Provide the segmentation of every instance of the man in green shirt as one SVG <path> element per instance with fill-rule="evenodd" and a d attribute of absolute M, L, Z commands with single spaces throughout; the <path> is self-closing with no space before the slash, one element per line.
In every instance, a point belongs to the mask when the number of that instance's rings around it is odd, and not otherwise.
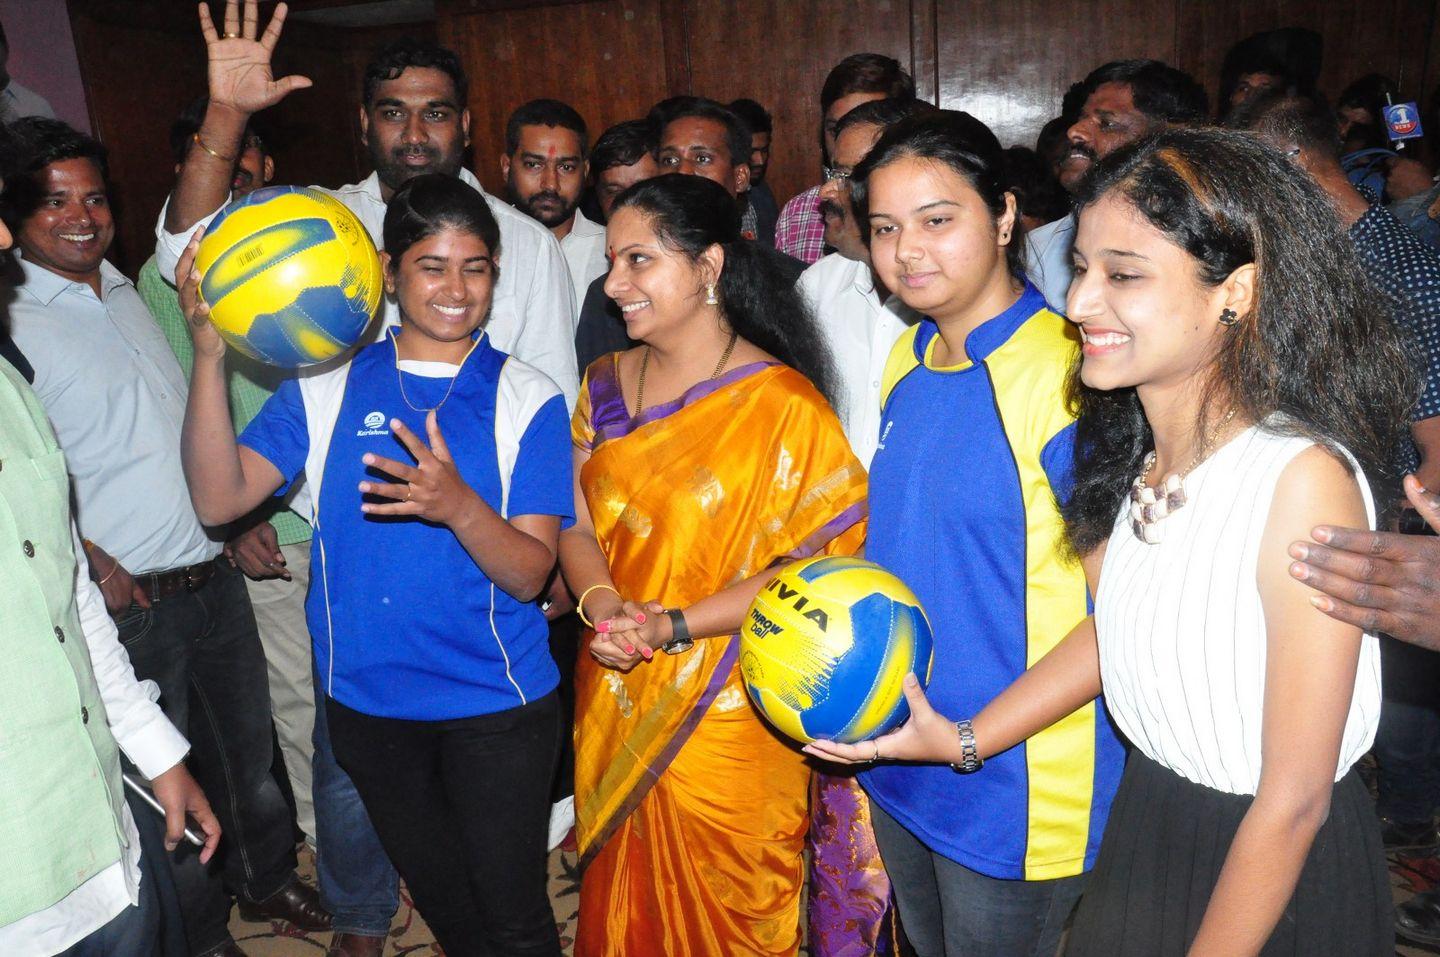
<path fill-rule="evenodd" d="M 316 833 L 312 788 L 314 702 L 310 638 L 305 624 L 304 603 L 308 582 L 311 529 L 307 521 L 279 503 L 264 507 L 239 525 L 224 554 L 247 576 L 247 586 L 266 658 L 273 717 L 296 804 L 298 823 L 313 847 Z M 161 275 L 153 255 L 140 270 L 137 288 L 188 378 L 193 362 L 193 351 L 175 288 Z M 249 423 L 277 387 L 291 373 L 250 360 L 232 351 L 228 360 L 229 394 L 232 418 L 238 434 Z M 275 167 L 262 138 L 252 129 L 246 133 L 231 185 L 233 197 L 238 199 L 271 182 Z M 208 101 L 202 97 L 177 118 L 170 133 L 177 170 L 190 150 L 200 148 L 195 141 Z"/>

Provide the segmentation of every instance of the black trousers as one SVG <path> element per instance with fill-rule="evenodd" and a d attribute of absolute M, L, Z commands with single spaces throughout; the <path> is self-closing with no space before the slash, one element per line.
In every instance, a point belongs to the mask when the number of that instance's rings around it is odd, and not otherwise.
<path fill-rule="evenodd" d="M 557 688 L 559 699 L 562 734 L 557 770 L 551 792 L 551 802 L 557 802 L 574 794 L 574 770 L 575 758 L 573 744 L 575 705 L 575 673 L 581 627 L 578 617 L 572 613 L 563 616 L 549 623 L 549 646 L 560 673 L 560 682 Z"/>
<path fill-rule="evenodd" d="M 351 776 L 385 850 L 408 887 L 418 910 L 449 957 L 558 957 L 562 950 L 547 891 L 546 848 L 551 786 L 560 745 L 561 719 L 558 697 L 553 692 L 541 699 L 498 713 L 454 720 L 420 721 L 376 717 L 357 712 L 327 698 L 325 704 L 332 747 L 338 764 Z"/>
<path fill-rule="evenodd" d="M 260 902 L 284 887 L 294 873 L 296 861 L 290 811 L 272 774 L 272 729 L 266 664 L 243 575 L 221 560 L 209 581 L 198 590 L 154 601 L 149 609 L 133 605 L 116 619 L 120 638 L 138 678 L 155 680 L 161 692 L 160 703 L 167 717 L 188 739 L 192 747 L 186 763 L 202 787 L 221 824 L 224 833 L 214 860 L 201 866 L 195 849 L 183 841 L 170 857 L 191 954 L 198 954 L 229 941 L 230 893 Z"/>

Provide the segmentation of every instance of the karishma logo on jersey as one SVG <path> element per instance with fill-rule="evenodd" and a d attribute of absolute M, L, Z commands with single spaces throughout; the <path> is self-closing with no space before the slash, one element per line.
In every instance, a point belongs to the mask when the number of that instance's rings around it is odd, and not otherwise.
<path fill-rule="evenodd" d="M 384 436 L 390 434 L 388 429 L 383 427 L 386 420 L 385 415 L 377 410 L 367 414 L 363 421 L 363 428 L 357 431 L 356 436 L 363 437 Z"/>

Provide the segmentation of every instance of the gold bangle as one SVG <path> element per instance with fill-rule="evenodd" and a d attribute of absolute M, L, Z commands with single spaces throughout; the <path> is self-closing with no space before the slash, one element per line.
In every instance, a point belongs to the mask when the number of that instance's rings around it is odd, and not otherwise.
<path fill-rule="evenodd" d="M 584 591 L 577 602 L 576 611 L 578 616 L 587 627 L 595 628 L 595 624 L 586 616 L 583 606 L 585 600 L 591 592 L 597 589 L 604 589 L 612 591 L 615 595 L 623 601 L 623 597 L 613 586 L 601 583 L 590 586 Z"/>
<path fill-rule="evenodd" d="M 227 157 L 216 151 L 207 145 L 202 139 L 198 131 L 193 134 L 192 138 L 193 142 L 203 150 L 219 160 L 229 163 L 234 163 L 237 157 Z"/>
<path fill-rule="evenodd" d="M 119 562 L 112 559 L 113 562 L 111 571 L 96 582 L 97 586 L 102 586 L 112 578 L 116 574 L 120 567 Z"/>

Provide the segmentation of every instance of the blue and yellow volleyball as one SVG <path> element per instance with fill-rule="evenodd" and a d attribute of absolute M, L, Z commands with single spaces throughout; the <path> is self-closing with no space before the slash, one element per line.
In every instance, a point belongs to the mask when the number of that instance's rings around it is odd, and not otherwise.
<path fill-rule="evenodd" d="M 200 244 L 196 260 L 202 298 L 210 307 L 210 319 L 231 348 L 269 365 L 292 368 L 318 364 L 339 355 L 357 343 L 374 316 L 384 293 L 380 259 L 361 221 L 340 202 L 321 191 L 301 187 L 279 186 L 259 189 L 226 207 L 215 217 Z"/>
<path fill-rule="evenodd" d="M 924 685 L 929 678 L 933 648 L 933 632 L 918 599 L 899 578 L 873 562 L 847 557 L 819 557 L 792 564 L 775 576 L 756 597 L 745 617 L 740 634 L 741 672 L 748 694 L 762 714 L 782 733 L 802 743 L 822 739 L 854 744 L 897 728 L 910 714 L 902 689 L 904 676 L 913 671 Z"/>

